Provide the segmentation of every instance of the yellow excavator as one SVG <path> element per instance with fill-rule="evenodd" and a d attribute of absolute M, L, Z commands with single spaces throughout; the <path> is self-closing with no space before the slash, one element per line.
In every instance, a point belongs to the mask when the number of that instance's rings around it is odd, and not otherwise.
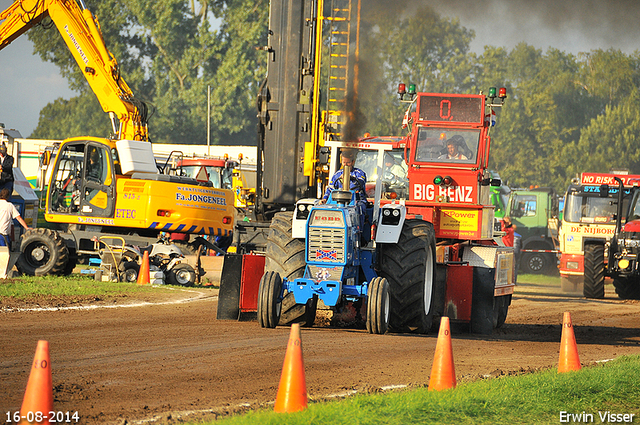
<path fill-rule="evenodd" d="M 148 137 L 147 106 L 137 99 L 122 77 L 116 60 L 106 47 L 97 18 L 91 14 L 82 0 L 16 0 L 9 8 L 0 13 L 0 50 L 48 16 L 54 23 L 111 121 L 113 134 L 110 138 L 76 137 L 64 140 L 56 150 L 42 159 L 47 168 L 48 182 L 46 191 L 45 218 L 48 223 L 57 223 L 58 230 L 44 228 L 32 229 L 24 234 L 20 242 L 21 254 L 17 262 L 18 271 L 29 275 L 70 274 L 80 255 L 94 255 L 105 247 L 97 239 L 113 237 L 127 244 L 146 245 L 157 240 L 162 232 L 218 236 L 230 236 L 234 223 L 234 200 L 232 191 L 213 187 L 192 178 L 162 174 L 156 163 Z"/>

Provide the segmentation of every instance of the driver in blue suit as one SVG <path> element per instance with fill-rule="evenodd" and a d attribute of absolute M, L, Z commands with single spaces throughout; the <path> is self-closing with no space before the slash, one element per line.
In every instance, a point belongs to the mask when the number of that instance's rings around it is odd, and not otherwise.
<path fill-rule="evenodd" d="M 343 149 L 341 153 L 341 162 L 342 166 L 350 166 L 351 170 L 350 189 L 356 191 L 356 200 L 366 202 L 367 201 L 365 188 L 366 178 L 366 173 L 362 170 L 354 166 L 357 154 L 357 149 Z M 343 187 L 342 177 L 345 169 L 341 168 L 333 175 L 323 197 L 320 201 L 321 204 L 326 203 L 331 192 L 336 189 L 342 189 Z"/>

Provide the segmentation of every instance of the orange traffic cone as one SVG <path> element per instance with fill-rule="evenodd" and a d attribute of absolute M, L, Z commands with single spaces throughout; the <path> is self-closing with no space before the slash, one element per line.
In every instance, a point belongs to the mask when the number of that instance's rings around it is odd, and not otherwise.
<path fill-rule="evenodd" d="M 561 346 L 560 350 L 558 372 L 560 373 L 579 370 L 581 369 L 581 363 L 579 357 L 570 313 L 565 311 L 563 318 L 563 323 L 561 339 Z"/>
<path fill-rule="evenodd" d="M 149 255 L 148 251 L 144 251 L 142 262 L 139 271 L 138 275 L 137 284 L 150 284 L 150 272 L 149 259 Z"/>
<path fill-rule="evenodd" d="M 442 317 L 437 342 L 434 360 L 429 383 L 429 391 L 434 390 L 438 391 L 456 387 L 456 380 L 450 329 L 449 318 L 445 316 Z"/>
<path fill-rule="evenodd" d="M 18 424 L 41 423 L 49 422 L 44 419 L 53 409 L 53 398 L 52 379 L 48 341 L 40 340 L 37 346 L 35 355 L 26 389 L 20 413 L 22 419 Z"/>
<path fill-rule="evenodd" d="M 276 399 L 274 411 L 280 413 L 290 413 L 300 411 L 307 408 L 307 395 L 304 365 L 302 355 L 302 349 L 300 327 L 298 323 L 292 325 L 284 362 L 282 374 Z"/>

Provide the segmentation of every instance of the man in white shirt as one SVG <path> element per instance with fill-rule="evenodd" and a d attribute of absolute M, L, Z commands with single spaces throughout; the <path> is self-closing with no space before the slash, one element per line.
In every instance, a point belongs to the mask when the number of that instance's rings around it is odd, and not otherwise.
<path fill-rule="evenodd" d="M 12 220 L 15 219 L 28 231 L 29 227 L 19 213 L 15 206 L 9 201 L 10 193 L 9 189 L 5 188 L 0 191 L 0 246 L 11 247 L 10 231 L 11 229 Z"/>

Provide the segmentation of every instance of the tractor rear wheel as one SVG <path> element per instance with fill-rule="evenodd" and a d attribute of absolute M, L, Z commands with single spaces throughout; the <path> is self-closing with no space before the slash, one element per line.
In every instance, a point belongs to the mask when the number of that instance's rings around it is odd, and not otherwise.
<path fill-rule="evenodd" d="M 280 298 L 282 290 L 282 280 L 279 274 L 273 271 L 268 271 L 262 276 L 259 287 L 257 309 L 257 314 L 259 325 L 263 328 L 274 328 L 279 324 L 282 306 Z"/>
<path fill-rule="evenodd" d="M 435 233 L 432 224 L 421 220 L 410 219 L 405 221 L 399 240 L 397 244 L 380 244 L 380 258 L 381 276 L 387 279 L 389 283 L 390 301 L 390 308 L 389 329 L 398 332 L 409 332 L 426 333 L 430 331 L 433 321 L 437 295 L 435 290 L 436 278 Z"/>
<path fill-rule="evenodd" d="M 267 241 L 265 265 L 265 271 L 273 271 L 278 273 L 281 277 L 291 281 L 303 276 L 306 265 L 305 256 L 305 241 L 291 238 L 293 212 L 280 212 L 275 214 L 271 223 Z M 280 317 L 281 325 L 287 325 L 293 323 L 300 323 L 304 326 L 312 326 L 315 319 L 317 304 L 317 298 L 310 300 L 305 304 L 297 304 L 292 293 L 285 293 L 282 302 L 282 311 Z"/>
<path fill-rule="evenodd" d="M 600 244 L 586 244 L 584 248 L 584 283 L 583 294 L 585 298 L 601 299 L 604 298 L 605 271 L 604 258 L 604 246 Z"/>
<path fill-rule="evenodd" d="M 21 253 L 17 261 L 16 265 L 19 271 L 25 275 L 38 276 L 42 276 L 52 274 L 64 274 L 69 260 L 69 252 L 64 240 L 60 236 L 57 232 L 46 228 L 28 229 L 23 235 L 20 242 L 20 249 Z"/>
<path fill-rule="evenodd" d="M 389 286 L 388 282 L 385 278 L 375 277 L 369 284 L 367 306 L 367 314 L 366 327 L 369 333 L 376 334 L 384 334 L 388 330 L 389 314 Z"/>
<path fill-rule="evenodd" d="M 620 299 L 640 299 L 640 280 L 632 278 L 616 278 L 613 282 L 615 289 L 616 293 Z"/>

